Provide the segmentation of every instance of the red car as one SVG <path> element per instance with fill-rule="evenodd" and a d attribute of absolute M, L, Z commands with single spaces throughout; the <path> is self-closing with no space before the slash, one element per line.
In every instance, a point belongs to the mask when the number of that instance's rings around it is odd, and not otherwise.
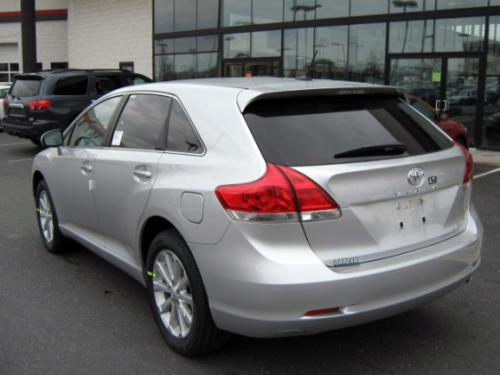
<path fill-rule="evenodd" d="M 469 148 L 468 135 L 468 129 L 461 123 L 450 119 L 446 113 L 442 113 L 440 114 L 431 106 L 418 97 L 413 95 L 408 94 L 407 99 L 410 105 L 419 111 L 432 121 L 450 136 L 453 140 L 467 148 Z"/>

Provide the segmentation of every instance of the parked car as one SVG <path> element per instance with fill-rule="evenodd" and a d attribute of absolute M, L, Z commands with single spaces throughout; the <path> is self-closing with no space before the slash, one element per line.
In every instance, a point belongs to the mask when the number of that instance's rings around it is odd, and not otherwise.
<path fill-rule="evenodd" d="M 437 111 L 427 103 L 418 97 L 407 93 L 407 98 L 410 105 L 422 113 L 427 118 L 432 121 L 458 143 L 468 149 L 469 148 L 468 131 L 466 127 L 461 123 L 449 118 L 448 114 L 444 113 L 440 113 Z"/>
<path fill-rule="evenodd" d="M 6 97 L 10 87 L 10 85 L 7 85 L 3 84 L 1 85 L 0 86 L 0 132 L 3 131 L 2 124 L 3 120 L 5 116 L 4 107 L 4 100 Z"/>
<path fill-rule="evenodd" d="M 253 337 L 276 337 L 310 334 L 355 325 L 400 313 L 442 295 L 469 280 L 480 261 L 482 227 L 470 200 L 473 163 L 468 150 L 454 143 L 406 102 L 399 89 L 353 83 L 266 78 L 177 81 L 124 88 L 100 99 L 78 117 L 64 133 L 56 129 L 42 136 L 42 144 L 53 147 L 38 153 L 33 164 L 33 186 L 41 238 L 48 251 L 58 253 L 67 249 L 66 237 L 77 240 L 145 285 L 155 320 L 169 345 L 178 352 L 188 356 L 204 353 L 226 342 L 230 332 Z"/>
<path fill-rule="evenodd" d="M 126 71 L 112 70 L 71 70 L 44 71 L 37 73 L 23 74 L 16 76 L 15 80 L 4 104 L 6 118 L 4 125 L 6 132 L 12 135 L 30 139 L 35 144 L 40 145 L 40 136 L 48 130 L 57 129 L 64 131 L 74 118 L 93 101 L 106 94 L 118 88 L 125 86 L 150 82 L 152 81 L 144 76 Z"/>

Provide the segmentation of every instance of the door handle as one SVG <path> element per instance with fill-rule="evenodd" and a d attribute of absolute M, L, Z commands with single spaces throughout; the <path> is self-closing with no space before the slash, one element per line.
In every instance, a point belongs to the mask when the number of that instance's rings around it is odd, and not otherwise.
<path fill-rule="evenodd" d="M 84 162 L 81 167 L 81 170 L 87 173 L 91 173 L 93 170 L 93 166 L 89 163 L 91 162 Z"/>
<path fill-rule="evenodd" d="M 151 172 L 147 170 L 134 170 L 133 174 L 137 177 L 141 178 L 145 178 L 148 179 L 152 177 L 152 172 Z"/>

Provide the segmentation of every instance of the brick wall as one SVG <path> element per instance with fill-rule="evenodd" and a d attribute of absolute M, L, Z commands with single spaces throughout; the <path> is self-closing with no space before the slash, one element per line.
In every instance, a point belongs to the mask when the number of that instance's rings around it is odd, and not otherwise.
<path fill-rule="evenodd" d="M 69 0 L 68 9 L 68 46 L 69 66 L 75 68 L 119 68 L 119 62 L 134 61 L 136 72 L 152 77 L 152 0 Z"/>

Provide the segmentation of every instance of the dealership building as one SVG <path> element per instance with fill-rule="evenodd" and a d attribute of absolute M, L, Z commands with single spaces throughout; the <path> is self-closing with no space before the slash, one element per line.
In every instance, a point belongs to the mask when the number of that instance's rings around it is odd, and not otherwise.
<path fill-rule="evenodd" d="M 500 12 L 500 0 L 105 0 L 37 0 L 37 55 L 40 68 L 127 68 L 159 80 L 222 76 L 229 77 L 257 76 L 302 77 L 310 74 L 317 78 L 337 79 L 389 84 L 403 87 L 436 108 L 445 111 L 451 120 L 463 123 L 469 130 L 471 142 L 484 148 L 500 149 Z M 20 0 L 3 0 L 0 4 L 0 81 L 9 81 L 21 70 Z"/>

